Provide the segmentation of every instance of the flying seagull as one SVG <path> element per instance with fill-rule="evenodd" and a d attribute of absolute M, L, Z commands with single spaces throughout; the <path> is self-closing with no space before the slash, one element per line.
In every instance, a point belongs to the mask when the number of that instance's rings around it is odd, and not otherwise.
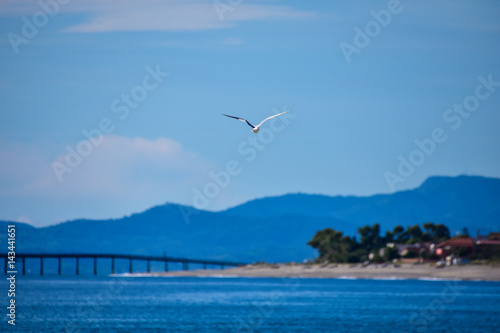
<path fill-rule="evenodd" d="M 233 118 L 247 123 L 251 128 L 252 126 L 252 132 L 254 133 L 258 133 L 261 125 L 268 120 L 273 118 L 284 114 L 289 112 L 290 111 L 286 111 L 278 114 L 276 114 L 265 119 L 260 123 L 256 126 L 252 125 L 248 120 L 241 118 L 224 114 L 221 114 L 227 117 Z"/>

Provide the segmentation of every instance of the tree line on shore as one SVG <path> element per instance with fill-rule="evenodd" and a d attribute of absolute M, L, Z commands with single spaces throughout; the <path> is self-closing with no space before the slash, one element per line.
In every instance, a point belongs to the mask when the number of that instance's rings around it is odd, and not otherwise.
<path fill-rule="evenodd" d="M 423 229 L 418 224 L 405 228 L 400 225 L 396 226 L 392 231 L 388 230 L 383 237 L 381 234 L 380 226 L 377 222 L 372 226 L 367 225 L 363 227 L 358 228 L 359 242 L 355 236 L 344 235 L 342 231 L 337 231 L 331 228 L 327 228 L 317 232 L 314 236 L 307 244 L 315 249 L 319 252 L 318 261 L 353 263 L 361 262 L 368 259 L 372 253 L 372 260 L 377 261 L 390 261 L 400 256 L 396 244 L 402 244 L 409 245 L 419 243 L 432 243 L 436 244 L 444 241 L 450 239 L 450 231 L 446 225 L 429 222 L 422 225 Z M 409 256 L 414 255 L 409 252 Z"/>

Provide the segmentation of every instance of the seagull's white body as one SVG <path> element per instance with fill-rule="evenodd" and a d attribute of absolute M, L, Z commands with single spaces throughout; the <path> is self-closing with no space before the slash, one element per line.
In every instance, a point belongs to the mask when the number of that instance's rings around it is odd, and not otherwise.
<path fill-rule="evenodd" d="M 252 132 L 254 133 L 258 133 L 261 125 L 268 120 L 272 119 L 273 118 L 284 114 L 289 112 L 290 111 L 286 111 L 278 114 L 276 114 L 265 119 L 260 123 L 256 126 L 252 125 L 248 120 L 241 118 L 224 114 L 223 115 L 227 117 L 233 118 L 247 123 L 251 128 L 252 126 Z"/>

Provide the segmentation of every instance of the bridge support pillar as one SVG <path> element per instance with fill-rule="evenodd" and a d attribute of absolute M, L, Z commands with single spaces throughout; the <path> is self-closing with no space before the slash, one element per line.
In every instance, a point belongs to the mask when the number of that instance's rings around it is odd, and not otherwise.
<path fill-rule="evenodd" d="M 219 261 L 201 260 L 182 258 L 159 257 L 146 255 L 101 254 L 91 253 L 92 254 L 78 253 L 74 254 L 62 253 L 52 253 L 44 254 L 40 253 L 32 254 L 18 254 L 17 258 L 17 262 L 22 265 L 22 275 L 26 275 L 28 270 L 27 265 L 33 259 L 33 264 L 36 268 L 36 260 L 40 259 L 40 276 L 45 275 L 45 259 L 50 259 L 49 262 L 57 259 L 57 274 L 62 277 L 63 273 L 62 264 L 64 258 L 75 259 L 75 266 L 76 276 L 80 275 L 80 258 L 93 260 L 93 275 L 98 275 L 98 259 L 102 258 L 107 259 L 111 259 L 111 274 L 116 274 L 116 259 L 124 260 L 129 260 L 129 266 L 128 273 L 134 274 L 133 264 L 134 260 L 143 262 L 146 261 L 146 268 L 144 269 L 141 263 L 138 272 L 146 270 L 148 274 L 152 272 L 151 262 L 164 262 L 164 271 L 169 273 L 169 263 L 173 262 L 177 268 L 182 264 L 182 271 L 190 271 L 190 264 L 196 264 L 194 269 L 201 266 L 205 270 L 210 269 L 216 269 L 219 265 L 221 270 L 232 266 L 245 265 L 240 263 Z M 1 260 L 3 259 L 4 269 L 5 275 L 9 270 L 9 258 L 7 254 L 2 254 L 0 257 L 0 271 L 1 269 Z M 19 273 L 21 275 L 21 268 L 17 265 Z M 49 276 L 51 271 L 49 268 Z"/>

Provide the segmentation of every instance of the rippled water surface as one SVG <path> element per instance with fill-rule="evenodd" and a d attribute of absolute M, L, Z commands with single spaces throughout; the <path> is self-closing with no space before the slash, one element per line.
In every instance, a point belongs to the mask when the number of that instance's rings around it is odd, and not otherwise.
<path fill-rule="evenodd" d="M 16 327 L 7 324 L 8 286 L 5 277 L 0 284 L 3 314 L 0 331 L 31 332 L 372 332 L 500 332 L 500 282 L 395 280 L 241 278 L 84 277 L 18 277 L 16 289 Z"/>

